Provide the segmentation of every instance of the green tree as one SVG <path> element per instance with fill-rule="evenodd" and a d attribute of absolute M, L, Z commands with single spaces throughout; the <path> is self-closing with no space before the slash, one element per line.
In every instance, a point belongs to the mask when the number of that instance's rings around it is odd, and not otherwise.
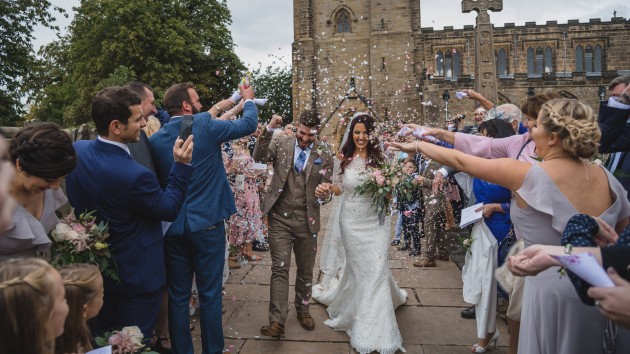
<path fill-rule="evenodd" d="M 14 125 L 20 119 L 20 115 L 25 112 L 20 101 L 27 93 L 27 86 L 23 84 L 29 80 L 29 75 L 33 70 L 36 64 L 35 54 L 32 48 L 33 32 L 35 26 L 40 25 L 58 33 L 59 28 L 53 25 L 56 19 L 53 15 L 55 11 L 65 16 L 65 11 L 57 6 L 52 6 L 48 0 L 2 0 L 0 4 L 0 125 Z"/>
<path fill-rule="evenodd" d="M 227 28 L 231 21 L 231 15 L 224 0 L 182 0 L 170 1 L 148 0 L 83 0 L 77 10 L 67 36 L 60 41 L 65 43 L 49 51 L 50 56 L 42 66 L 42 77 L 50 77 L 46 71 L 59 69 L 58 63 L 63 63 L 61 80 L 54 83 L 41 82 L 32 116 L 39 119 L 64 121 L 66 125 L 74 125 L 90 121 L 90 105 L 93 95 L 106 84 L 122 79 L 135 79 L 151 85 L 158 96 L 172 84 L 184 81 L 193 81 L 205 107 L 229 95 L 236 87 L 244 67 L 233 51 L 233 44 L 230 32 Z M 54 106 L 62 111 L 53 111 L 43 108 Z M 44 119 L 43 114 L 55 114 Z"/>
<path fill-rule="evenodd" d="M 277 114 L 282 116 L 286 122 L 291 121 L 293 116 L 292 107 L 292 76 L 290 67 L 275 67 L 269 66 L 263 71 L 261 66 L 252 72 L 252 83 L 255 89 L 256 97 L 270 99 L 259 111 L 260 121 L 268 121 L 272 114 Z"/>

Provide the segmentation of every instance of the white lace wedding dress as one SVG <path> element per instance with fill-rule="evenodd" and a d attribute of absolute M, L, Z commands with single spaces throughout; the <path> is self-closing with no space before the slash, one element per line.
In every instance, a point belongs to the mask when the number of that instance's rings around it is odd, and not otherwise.
<path fill-rule="evenodd" d="M 344 174 L 339 175 L 338 161 L 335 161 L 334 184 L 342 186 L 343 193 L 334 203 L 322 252 L 322 270 L 325 275 L 321 283 L 313 287 L 313 299 L 327 306 L 330 319 L 324 323 L 335 330 L 346 331 L 350 338 L 350 343 L 360 354 L 376 351 L 385 354 L 393 354 L 398 350 L 405 351 L 402 345 L 402 339 L 398 326 L 394 310 L 406 301 L 407 293 L 399 288 L 394 280 L 389 267 L 389 252 L 390 224 L 388 218 L 380 225 L 378 216 L 375 212 L 369 196 L 356 194 L 354 190 L 362 181 L 366 174 L 365 161 L 356 157 L 346 168 Z"/>

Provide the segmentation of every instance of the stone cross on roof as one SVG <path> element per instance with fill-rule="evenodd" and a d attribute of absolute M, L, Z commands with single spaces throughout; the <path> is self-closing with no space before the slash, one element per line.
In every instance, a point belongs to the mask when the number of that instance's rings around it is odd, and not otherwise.
<path fill-rule="evenodd" d="M 496 12 L 501 11 L 503 7 L 502 0 L 462 0 L 462 13 L 468 13 L 474 11 L 480 12 L 489 10 Z"/>
<path fill-rule="evenodd" d="M 483 96 L 496 104 L 498 96 L 497 91 L 496 68 L 494 44 L 493 39 L 493 30 L 487 10 L 494 11 L 501 11 L 503 7 L 502 0 L 462 0 L 462 12 L 469 13 L 473 11 L 477 11 L 475 34 L 475 90 Z"/>

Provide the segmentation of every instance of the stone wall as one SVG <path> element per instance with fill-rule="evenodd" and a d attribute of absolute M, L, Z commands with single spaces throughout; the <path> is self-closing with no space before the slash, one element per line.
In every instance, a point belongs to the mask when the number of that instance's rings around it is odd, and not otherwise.
<path fill-rule="evenodd" d="M 450 92 L 449 117 L 462 112 L 470 116 L 475 105 L 470 100 L 455 100 L 455 90 L 474 87 L 474 27 L 468 24 L 461 29 L 450 27 L 438 31 L 420 26 L 420 3 L 416 0 L 404 0 L 393 2 L 370 0 L 338 0 L 332 1 L 294 0 L 293 87 L 294 119 L 302 109 L 315 109 L 324 120 L 333 114 L 328 126 L 324 128 L 325 133 L 334 131 L 341 117 L 353 107 L 360 111 L 368 109 L 358 100 L 347 101 L 335 112 L 336 107 L 350 88 L 350 78 L 355 77 L 357 91 L 370 100 L 377 117 L 383 120 L 419 121 L 439 125 L 443 124 L 446 111 L 442 95 L 445 89 Z M 498 77 L 499 103 L 510 102 L 520 105 L 530 89 L 536 92 L 547 90 L 561 91 L 565 96 L 579 98 L 596 107 L 598 103 L 598 89 L 620 74 L 630 73 L 630 21 L 619 16 L 607 21 L 596 19 L 581 23 L 575 19 L 563 24 L 552 21 L 542 24 L 527 22 L 523 27 L 508 23 L 494 29 L 495 50 L 503 48 L 507 56 L 507 75 Z M 602 72 L 597 74 L 576 71 L 575 47 L 589 45 L 602 47 Z M 435 56 L 440 49 L 444 53 L 455 49 L 460 55 L 460 76 L 455 80 L 437 76 L 435 72 Z M 537 77 L 528 76 L 527 49 L 540 47 L 552 50 L 552 70 Z M 337 16 L 344 11 L 348 15 L 351 32 L 337 33 Z"/>

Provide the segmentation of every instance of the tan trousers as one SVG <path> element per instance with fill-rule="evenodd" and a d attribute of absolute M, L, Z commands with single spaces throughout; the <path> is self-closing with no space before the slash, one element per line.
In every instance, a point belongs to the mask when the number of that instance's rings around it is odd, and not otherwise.
<path fill-rule="evenodd" d="M 272 210 L 268 215 L 269 225 L 269 246 L 272 260 L 270 290 L 269 319 L 270 323 L 276 321 L 284 325 L 287 317 L 288 309 L 289 273 L 291 262 L 291 250 L 295 253 L 297 272 L 295 286 L 295 308 L 298 313 L 308 312 L 312 286 L 313 271 L 317 249 L 317 236 L 309 232 L 307 220 L 298 220 L 292 212 L 286 217 L 277 213 Z"/>
<path fill-rule="evenodd" d="M 425 210 L 424 221 L 424 231 L 426 239 L 425 258 L 431 261 L 435 261 L 436 259 L 448 256 L 446 235 L 445 228 L 445 217 L 444 213 L 445 207 L 445 199 L 443 195 L 436 197 L 432 197 L 430 189 L 427 191 L 423 190 L 424 198 L 424 206 Z"/>

